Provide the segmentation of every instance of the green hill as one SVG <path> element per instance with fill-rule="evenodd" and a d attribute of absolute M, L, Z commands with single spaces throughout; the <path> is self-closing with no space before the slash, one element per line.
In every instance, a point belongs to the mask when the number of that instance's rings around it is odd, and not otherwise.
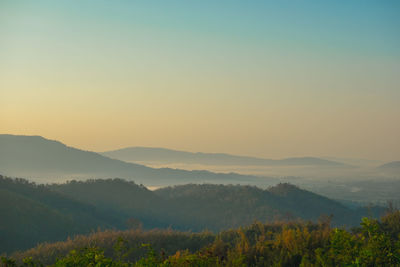
<path fill-rule="evenodd" d="M 361 217 L 368 212 L 362 208 L 355 210 L 350 209 L 335 201 L 308 191 L 302 190 L 295 186 L 288 184 L 279 184 L 266 190 L 251 186 L 223 185 L 196 185 L 192 184 L 190 185 L 177 186 L 156 190 L 155 193 L 170 201 L 180 208 L 171 210 L 174 217 L 184 221 L 186 225 L 195 225 L 200 226 L 199 229 L 205 228 L 212 229 L 226 229 L 226 226 L 233 227 L 238 227 L 242 225 L 249 224 L 256 220 L 263 222 L 270 221 L 300 218 L 306 220 L 317 220 L 322 214 L 327 215 L 333 215 L 333 223 L 337 225 L 352 225 L 357 224 Z"/>
<path fill-rule="evenodd" d="M 307 220 L 317 220 L 322 214 L 329 215 L 334 215 L 333 222 L 337 225 L 352 225 L 357 224 L 362 216 L 369 214 L 365 208 L 351 209 L 335 201 L 288 184 L 280 184 L 265 190 L 251 186 L 230 185 L 194 184 L 162 188 L 154 191 L 150 191 L 144 187 L 119 179 L 101 180 L 75 181 L 64 184 L 50 186 L 51 189 L 75 199 L 95 206 L 100 209 L 119 211 L 123 216 L 125 220 L 132 217 L 141 220 L 146 228 L 170 226 L 175 229 L 199 231 L 205 229 L 216 231 L 252 223 L 255 219 L 263 222 L 291 218 L 301 218 Z M 379 212 L 379 207 L 376 211 L 371 209 L 371 212 Z"/>
<path fill-rule="evenodd" d="M 399 226 L 400 212 L 395 209 L 390 209 L 379 220 L 368 218 L 363 218 L 359 226 L 349 231 L 342 228 L 332 228 L 328 217 L 316 223 L 295 221 L 268 223 L 255 222 L 248 226 L 232 229 L 214 234 L 209 232 L 194 233 L 169 230 L 155 230 L 147 231 L 137 230 L 96 232 L 86 236 L 82 235 L 64 242 L 52 243 L 38 246 L 27 251 L 15 253 L 9 258 L 3 258 L 7 266 L 55 266 L 116 266 L 126 267 L 163 266 L 168 267 L 177 266 L 211 266 L 334 266 L 400 266 L 400 230 Z M 18 265 L 12 264 L 15 260 Z"/>
<path fill-rule="evenodd" d="M 61 240 L 78 233 L 87 233 L 98 228 L 110 228 L 115 222 L 112 217 L 101 213 L 93 206 L 79 202 L 64 195 L 54 192 L 42 185 L 37 185 L 21 179 L 16 180 L 0 176 L 0 214 L 2 215 L 0 221 L 0 252 L 12 251 L 18 249 L 25 249 L 33 246 L 40 242 Z"/>
<path fill-rule="evenodd" d="M 383 210 L 379 208 L 368 210 L 363 208 L 351 209 L 344 206 L 335 201 L 301 189 L 289 184 L 280 184 L 265 190 L 251 186 L 230 185 L 192 184 L 170 187 L 152 191 L 131 181 L 117 179 L 78 181 L 71 181 L 63 184 L 37 185 L 22 179 L 11 179 L 0 176 L 0 212 L 5 215 L 0 222 L 0 253 L 31 247 L 39 242 L 61 240 L 76 234 L 87 233 L 98 228 L 124 229 L 129 228 L 141 229 L 166 228 L 199 231 L 206 229 L 217 231 L 251 224 L 255 221 L 268 222 L 296 219 L 311 220 L 315 221 L 322 215 L 333 215 L 333 224 L 338 225 L 356 225 L 362 216 L 368 215 L 372 212 L 378 213 Z"/>

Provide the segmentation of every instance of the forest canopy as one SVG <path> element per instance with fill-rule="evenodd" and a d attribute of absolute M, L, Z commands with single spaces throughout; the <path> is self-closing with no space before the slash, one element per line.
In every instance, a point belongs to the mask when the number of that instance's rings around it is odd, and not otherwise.
<path fill-rule="evenodd" d="M 43 245 L 22 253 L 16 253 L 11 258 L 2 257 L 2 266 L 40 266 L 44 265 L 55 266 L 133 266 L 400 266 L 400 212 L 396 210 L 390 210 L 379 220 L 363 217 L 360 226 L 349 231 L 342 228 L 331 228 L 329 216 L 317 223 L 305 222 L 278 222 L 269 224 L 255 223 L 249 226 L 220 232 L 215 234 L 209 232 L 197 233 L 186 233 L 169 230 L 144 232 L 139 230 L 100 232 L 59 243 Z"/>

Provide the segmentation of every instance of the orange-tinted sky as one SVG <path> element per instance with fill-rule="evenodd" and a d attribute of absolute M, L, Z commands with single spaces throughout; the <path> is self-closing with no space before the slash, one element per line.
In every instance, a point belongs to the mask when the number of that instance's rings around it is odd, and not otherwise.
<path fill-rule="evenodd" d="M 129 1 L 1 1 L 0 6 L 0 133 L 39 135 L 64 142 L 69 145 L 89 150 L 101 151 L 129 146 L 153 146 L 205 152 L 221 152 L 277 158 L 293 156 L 331 156 L 394 160 L 400 159 L 400 24 L 400 4 L 395 1 L 337 1 L 330 3 L 316 1 L 267 3 L 263 1 L 246 2 L 184 1 L 138 1 L 133 3 Z"/>

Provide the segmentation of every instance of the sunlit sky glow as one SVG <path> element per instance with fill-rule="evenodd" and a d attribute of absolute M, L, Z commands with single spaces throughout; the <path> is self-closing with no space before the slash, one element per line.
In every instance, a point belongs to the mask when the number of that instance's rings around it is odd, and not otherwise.
<path fill-rule="evenodd" d="M 330 156 L 363 158 L 400 161 L 400 1 L 203 1 L 24 1 L 2 0 L 0 4 L 0 133 L 39 135 L 87 150 L 101 151 L 129 146 L 152 146 L 204 152 L 221 152 L 277 158 L 296 156 Z"/>

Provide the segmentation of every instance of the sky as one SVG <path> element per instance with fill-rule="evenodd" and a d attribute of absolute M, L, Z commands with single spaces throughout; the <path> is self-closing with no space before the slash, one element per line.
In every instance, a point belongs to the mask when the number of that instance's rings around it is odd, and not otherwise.
<path fill-rule="evenodd" d="M 0 0 L 0 133 L 31 135 L 38 135 L 86 150 L 102 151 L 131 146 L 163 147 L 190 151 L 219 152 L 275 158 L 298 156 L 328 156 L 373 159 L 389 161 L 400 159 L 400 1 L 313 1 L 309 0 L 289 1 L 224 1 L 174 1 L 83 0 L 79 1 L 27 1 Z"/>

